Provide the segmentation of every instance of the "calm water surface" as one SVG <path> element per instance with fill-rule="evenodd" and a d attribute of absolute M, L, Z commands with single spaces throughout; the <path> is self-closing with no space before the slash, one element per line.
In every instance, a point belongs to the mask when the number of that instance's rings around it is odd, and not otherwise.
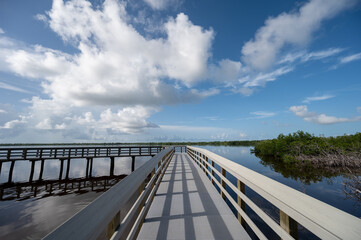
<path fill-rule="evenodd" d="M 287 169 L 272 162 L 267 162 L 263 161 L 250 152 L 251 147 L 208 146 L 200 146 L 228 159 L 238 163 L 250 169 L 304 193 L 308 195 L 346 212 L 359 218 L 361 217 L 361 207 L 360 196 L 358 193 L 358 199 L 345 193 L 345 183 L 351 180 L 349 176 L 334 172 L 332 173 L 313 168 L 304 170 L 296 169 Z M 270 217 L 279 223 L 279 210 L 259 195 L 246 186 L 246 195 L 266 212 Z M 246 206 L 246 212 L 255 223 L 269 239 L 280 239 L 250 208 Z M 319 239 L 299 224 L 298 227 L 299 235 L 299 239 Z M 227 178 L 236 185 L 236 178 L 227 175 Z M 253 239 L 257 239 L 248 227 L 246 229 Z M 227 189 L 236 201 L 237 197 L 228 187 Z M 232 204 L 228 203 L 229 207 Z M 233 210 L 235 214 L 235 209 L 231 209 Z"/>
<path fill-rule="evenodd" d="M 38 239 L 44 236 L 104 192 L 103 180 L 99 180 L 92 191 L 90 185 L 90 181 L 79 184 L 86 184 L 80 191 L 76 190 L 79 183 L 73 183 L 74 190 L 70 188 L 65 190 L 63 184 L 61 189 L 54 190 L 52 194 L 48 193 L 44 186 L 38 188 L 36 198 L 30 188 L 24 190 L 19 199 L 16 190 L 4 190 L 3 199 L 0 203 L 0 239 Z M 263 162 L 261 159 L 250 153 L 250 147 L 200 146 L 206 149 L 284 184 L 331 205 L 351 214 L 357 217 L 361 217 L 361 210 L 360 203 L 356 199 L 346 195 L 344 183 L 349 180 L 346 176 L 335 174 L 314 173 L 309 176 L 286 171 L 275 165 Z M 30 171 L 30 161 L 25 161 L 16 162 L 13 177 L 14 182 L 28 182 Z M 246 187 L 246 195 L 263 208 L 265 212 L 275 219 L 279 218 L 278 210 L 268 204 L 259 196 L 251 190 Z M 70 179 L 84 178 L 86 163 L 85 159 L 71 160 Z M 59 175 L 60 161 L 54 160 L 45 161 L 44 180 L 56 179 Z M 109 175 L 109 159 L 94 159 L 93 176 L 97 177 Z M 115 175 L 130 174 L 131 158 L 116 158 L 115 165 Z M 0 178 L 0 183 L 6 183 L 10 164 L 6 163 L 2 167 Z M 150 157 L 136 157 L 136 167 L 142 166 Z M 247 212 L 258 225 L 262 226 L 261 222 L 250 209 L 246 208 Z M 301 238 L 313 238 L 314 236 L 301 229 Z M 36 165 L 34 179 L 39 175 L 40 162 Z M 266 226 L 264 232 L 272 238 L 274 234 Z M 106 190 L 118 180 L 105 180 L 108 184 Z M 227 176 L 234 184 L 237 179 Z"/>
<path fill-rule="evenodd" d="M 8 188 L 4 188 L 2 198 L 0 202 L 0 239 L 40 239 L 83 208 L 121 179 L 118 177 L 109 177 L 110 161 L 108 158 L 94 158 L 92 178 L 85 179 L 86 169 L 86 159 L 72 159 L 71 161 L 68 181 L 58 182 L 60 164 L 60 160 L 46 160 L 44 164 L 43 182 L 48 182 L 46 189 L 45 184 L 36 184 L 37 180 L 32 186 L 28 183 L 31 165 L 29 161 L 16 161 L 13 174 L 13 182 L 28 185 L 22 188 L 19 197 L 16 187 Z M 115 163 L 114 174 L 118 176 L 131 173 L 131 158 L 125 157 L 115 158 Z M 0 178 L 0 183 L 3 187 L 8 178 L 10 163 L 3 163 Z M 136 157 L 135 168 L 139 167 L 151 158 L 149 157 Z M 34 180 L 38 179 L 40 170 L 40 161 L 35 164 Z M 64 162 L 63 179 L 65 175 L 66 161 Z M 49 194 L 50 182 L 52 186 L 53 191 Z M 38 186 L 36 190 L 34 186 Z"/>

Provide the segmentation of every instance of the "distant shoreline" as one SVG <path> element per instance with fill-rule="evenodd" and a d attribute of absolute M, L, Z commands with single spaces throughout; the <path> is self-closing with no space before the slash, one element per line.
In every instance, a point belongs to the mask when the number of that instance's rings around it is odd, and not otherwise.
<path fill-rule="evenodd" d="M 176 145 L 193 145 L 207 146 L 205 145 L 214 146 L 255 146 L 258 142 L 265 141 L 263 140 L 246 140 L 242 141 L 221 141 L 199 142 L 151 142 L 129 143 L 20 143 L 0 144 L 0 147 L 15 146 L 52 146 L 67 145 L 71 146 L 88 145 L 109 146 L 116 145 L 159 145 L 165 146 Z"/>

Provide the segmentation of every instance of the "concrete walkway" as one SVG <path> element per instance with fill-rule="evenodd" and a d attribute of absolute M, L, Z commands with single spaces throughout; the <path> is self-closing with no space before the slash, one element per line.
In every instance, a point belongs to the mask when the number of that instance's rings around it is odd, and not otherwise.
<path fill-rule="evenodd" d="M 250 238 L 215 188 L 207 177 L 186 153 L 177 153 L 173 157 L 164 176 L 137 239 L 236 239 L 250 239 Z"/>

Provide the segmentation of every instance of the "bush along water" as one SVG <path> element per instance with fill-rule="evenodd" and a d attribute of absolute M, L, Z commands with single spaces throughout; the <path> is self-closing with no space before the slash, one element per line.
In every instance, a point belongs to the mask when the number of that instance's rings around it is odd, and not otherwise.
<path fill-rule="evenodd" d="M 322 166 L 356 168 L 361 168 L 361 133 L 357 133 L 353 135 L 347 135 L 335 137 L 317 137 L 312 134 L 301 131 L 295 133 L 286 135 L 281 134 L 275 139 L 258 142 L 255 146 L 254 151 L 257 156 L 261 157 L 271 156 L 285 163 L 305 163 L 320 166 Z"/>

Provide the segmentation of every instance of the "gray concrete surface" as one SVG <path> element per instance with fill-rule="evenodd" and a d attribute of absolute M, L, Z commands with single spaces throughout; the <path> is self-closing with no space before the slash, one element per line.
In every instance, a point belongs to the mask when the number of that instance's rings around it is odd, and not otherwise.
<path fill-rule="evenodd" d="M 137 239 L 232 239 L 250 239 L 248 235 L 238 221 L 227 205 L 206 176 L 194 162 L 190 158 L 186 153 L 176 153 L 171 161 L 160 185 Z"/>

